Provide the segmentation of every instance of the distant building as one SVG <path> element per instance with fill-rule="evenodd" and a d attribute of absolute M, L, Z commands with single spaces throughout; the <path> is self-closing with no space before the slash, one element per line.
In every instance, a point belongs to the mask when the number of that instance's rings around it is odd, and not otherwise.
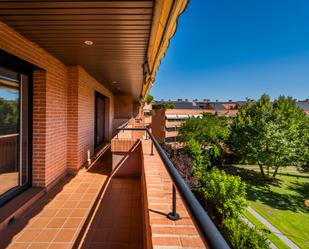
<path fill-rule="evenodd" d="M 178 131 L 181 124 L 185 119 L 192 117 L 201 117 L 203 113 L 215 113 L 221 116 L 231 117 L 235 117 L 239 109 L 246 101 L 234 101 L 230 100 L 226 102 L 215 101 L 213 102 L 207 99 L 200 101 L 197 100 L 191 101 L 180 99 L 176 101 L 155 101 L 152 103 L 152 107 L 155 111 L 155 115 L 151 118 L 151 122 L 150 126 L 154 135 L 158 141 L 170 143 L 174 143 L 178 135 Z M 297 106 L 301 107 L 309 116 L 309 99 L 302 101 L 297 101 Z M 171 103 L 175 107 L 172 109 L 158 109 L 161 105 L 167 103 Z"/>

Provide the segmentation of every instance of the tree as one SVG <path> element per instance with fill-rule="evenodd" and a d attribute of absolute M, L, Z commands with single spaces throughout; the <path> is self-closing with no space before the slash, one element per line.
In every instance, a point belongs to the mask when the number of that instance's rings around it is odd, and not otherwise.
<path fill-rule="evenodd" d="M 155 116 L 156 114 L 154 110 L 149 110 L 149 112 L 147 112 L 146 111 L 145 116 Z"/>
<path fill-rule="evenodd" d="M 153 103 L 151 102 L 155 99 L 154 98 L 153 96 L 148 94 L 146 98 L 145 97 L 145 102 L 148 104 Z"/>
<path fill-rule="evenodd" d="M 270 249 L 270 247 L 266 237 L 263 231 L 260 231 L 255 228 L 251 227 L 240 218 L 229 218 L 224 221 L 224 227 L 222 231 L 224 236 L 229 242 L 232 248 L 239 249 Z"/>
<path fill-rule="evenodd" d="M 242 214 L 244 210 L 247 205 L 246 196 L 246 184 L 242 182 L 240 177 L 238 176 L 227 175 L 224 171 L 213 167 L 210 171 L 194 171 L 194 175 L 198 181 L 197 189 L 206 199 L 208 203 L 212 205 L 221 216 L 221 226 L 223 226 L 224 221 L 225 217 L 232 217 L 237 218 Z"/>
<path fill-rule="evenodd" d="M 232 151 L 240 161 L 252 164 L 258 164 L 260 168 L 262 176 L 266 177 L 264 171 L 265 166 L 268 172 L 270 168 L 274 168 L 273 178 L 275 177 L 280 166 L 289 166 L 293 165 L 298 166 L 304 165 L 308 159 L 309 148 L 308 144 L 309 138 L 309 119 L 301 108 L 296 106 L 296 101 L 290 97 L 280 97 L 272 103 L 267 95 L 263 95 L 257 102 L 248 102 L 240 108 L 235 121 L 231 128 L 231 134 L 229 144 Z"/>
<path fill-rule="evenodd" d="M 0 134 L 5 134 L 13 132 L 16 132 L 16 129 L 19 115 L 18 114 L 18 100 L 7 100 L 3 98 L 0 98 Z"/>
<path fill-rule="evenodd" d="M 163 104 L 154 105 L 153 108 L 156 109 L 161 109 L 165 110 L 170 109 L 174 109 L 174 107 L 173 103 L 161 103 Z"/>
<path fill-rule="evenodd" d="M 197 169 L 202 170 L 207 170 L 207 168 L 212 165 L 210 165 L 210 161 L 208 156 L 203 149 L 202 149 L 200 144 L 193 138 L 187 142 L 184 150 L 189 157 L 193 159 L 194 163 L 194 167 L 196 171 Z"/>
<path fill-rule="evenodd" d="M 215 114 L 204 113 L 202 118 L 190 118 L 183 122 L 179 130 L 178 140 L 185 143 L 187 146 L 192 139 L 197 142 L 204 151 L 211 162 L 213 164 L 221 163 L 221 157 L 223 153 L 225 141 L 228 139 L 230 132 L 228 125 L 228 121 L 225 117 L 221 117 Z"/>

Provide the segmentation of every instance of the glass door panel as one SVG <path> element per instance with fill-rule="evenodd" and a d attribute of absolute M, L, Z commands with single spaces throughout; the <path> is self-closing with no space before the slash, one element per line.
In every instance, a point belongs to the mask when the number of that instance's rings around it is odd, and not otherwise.
<path fill-rule="evenodd" d="M 19 134 L 19 82 L 14 82 L 6 79 L 0 78 L 0 183 L 0 195 L 15 187 L 19 186 L 19 162 L 18 158 L 19 148 L 18 150 L 20 137 Z"/>
<path fill-rule="evenodd" d="M 4 196 L 28 182 L 29 177 L 28 172 L 28 77 L 9 70 L 2 67 L 0 67 L 0 200 Z"/>
<path fill-rule="evenodd" d="M 105 106 L 106 99 L 104 96 L 98 93 L 96 93 L 95 96 L 95 147 L 104 142 L 105 138 L 105 110 L 106 104 Z"/>

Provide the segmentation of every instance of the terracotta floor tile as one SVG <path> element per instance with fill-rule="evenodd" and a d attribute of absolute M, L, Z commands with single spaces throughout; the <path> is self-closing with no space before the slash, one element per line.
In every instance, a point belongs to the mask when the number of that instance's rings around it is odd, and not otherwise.
<path fill-rule="evenodd" d="M 142 229 L 138 229 L 132 228 L 130 230 L 130 242 L 134 243 L 135 242 L 140 242 L 140 244 L 143 240 L 143 234 Z"/>
<path fill-rule="evenodd" d="M 129 244 L 127 243 L 119 242 L 115 242 L 117 243 L 111 243 L 108 248 L 109 249 L 127 249 L 129 248 Z"/>
<path fill-rule="evenodd" d="M 15 240 L 18 242 L 30 242 L 32 241 L 37 237 L 41 230 L 39 229 L 27 229 Z"/>
<path fill-rule="evenodd" d="M 103 228 L 108 228 L 108 227 L 110 228 L 114 226 L 114 224 L 115 224 L 113 219 L 111 218 L 113 217 L 101 217 L 103 218 L 99 220 L 98 223 L 98 227 Z"/>
<path fill-rule="evenodd" d="M 53 242 L 48 248 L 49 249 L 66 249 L 71 248 L 69 243 L 57 243 Z"/>
<path fill-rule="evenodd" d="M 74 209 L 70 215 L 70 217 L 82 217 L 86 216 L 89 210 L 87 209 L 76 209 L 78 208 Z"/>
<path fill-rule="evenodd" d="M 37 242 L 33 243 L 26 249 L 30 248 L 28 249 L 46 249 L 48 248 L 50 244 L 48 243 L 35 243 Z"/>
<path fill-rule="evenodd" d="M 59 230 L 60 229 L 44 229 L 44 230 L 40 232 L 40 233 L 35 240 L 37 242 L 52 242 Z"/>
<path fill-rule="evenodd" d="M 112 229 L 110 228 L 97 228 L 99 229 L 95 229 L 94 233 L 93 231 L 92 241 L 95 242 L 107 242 L 109 239 L 112 233 Z"/>
<path fill-rule="evenodd" d="M 90 200 L 90 201 L 94 199 L 96 195 L 96 194 L 85 193 L 82 198 L 82 200 Z"/>
<path fill-rule="evenodd" d="M 125 217 L 119 217 L 113 221 L 115 222 L 111 224 L 115 224 L 114 225 L 113 227 L 116 229 L 126 228 L 130 228 L 132 226 L 131 223 L 131 217 L 129 216 Z"/>
<path fill-rule="evenodd" d="M 51 217 L 55 216 L 55 215 L 58 211 L 58 209 L 44 209 L 43 211 L 39 213 L 40 217 Z"/>
<path fill-rule="evenodd" d="M 143 248 L 143 243 L 139 242 L 140 243 L 133 242 L 135 243 L 129 243 L 129 247 L 127 248 L 132 249 L 143 249 L 144 247 Z"/>
<path fill-rule="evenodd" d="M 96 172 L 85 172 L 79 174 L 60 188 L 42 198 L 38 207 L 25 214 L 26 227 L 16 227 L 16 235 L 11 237 L 12 241 L 14 239 L 12 246 L 16 248 L 25 248 L 30 245 L 34 248 L 44 248 L 53 249 L 72 248 L 76 237 L 81 234 L 81 228 L 85 226 L 89 212 L 98 196 L 97 195 L 106 179 L 106 176 Z M 93 249 L 100 248 L 107 249 L 111 248 L 115 249 L 119 248 L 124 249 L 134 248 L 137 249 L 142 248 L 142 242 L 141 217 L 142 213 L 141 206 L 141 201 L 140 184 L 138 179 L 113 178 L 104 196 L 99 201 L 96 212 L 88 227 L 90 229 L 85 236 L 85 242 L 80 242 L 90 246 L 82 248 Z M 19 229 L 24 229 L 18 234 Z"/>
<path fill-rule="evenodd" d="M 70 201 L 77 201 L 81 200 L 82 194 L 78 193 L 73 193 L 69 198 Z"/>
<path fill-rule="evenodd" d="M 46 227 L 49 222 L 52 219 L 49 217 L 39 217 L 33 220 L 33 221 L 31 220 L 27 226 L 27 228 L 41 228 L 41 229 Z"/>
<path fill-rule="evenodd" d="M 84 188 L 78 187 L 80 188 L 77 188 L 74 192 L 74 194 L 81 194 L 85 192 L 87 190 Z"/>
<path fill-rule="evenodd" d="M 13 243 L 6 248 L 8 249 L 26 249 L 29 245 L 29 243 L 22 243 L 17 242 Z"/>
<path fill-rule="evenodd" d="M 83 219 L 81 218 L 75 218 L 69 217 L 66 221 L 63 226 L 63 228 L 75 228 L 79 227 L 79 226 L 81 223 Z"/>
<path fill-rule="evenodd" d="M 125 229 L 127 228 L 122 228 L 120 229 L 114 229 L 112 233 L 111 240 L 113 242 L 129 242 L 130 240 L 130 230 L 129 228 Z"/>
<path fill-rule="evenodd" d="M 92 202 L 93 201 L 80 201 L 77 206 L 77 208 L 89 208 L 91 206 Z"/>
<path fill-rule="evenodd" d="M 105 242 L 101 243 L 93 243 L 93 242 L 88 244 L 87 243 L 86 248 L 93 249 L 108 249 L 110 248 L 108 243 L 103 243 Z"/>
<path fill-rule="evenodd" d="M 64 193 L 60 193 L 62 194 L 58 194 L 56 197 L 57 200 L 68 200 L 71 195 L 72 194 Z"/>
<path fill-rule="evenodd" d="M 53 200 L 45 207 L 50 208 L 61 208 L 63 205 L 63 201 L 61 200 Z"/>
<path fill-rule="evenodd" d="M 52 218 L 54 219 L 50 219 L 52 220 L 48 223 L 47 228 L 61 228 L 66 220 L 66 218 Z"/>
<path fill-rule="evenodd" d="M 59 210 L 58 211 L 54 217 L 62 217 L 64 218 L 69 217 L 70 213 L 71 215 L 72 209 L 70 208 L 63 208 Z"/>
<path fill-rule="evenodd" d="M 57 235 L 54 240 L 54 242 L 71 242 L 75 234 L 76 230 L 77 229 L 61 229 Z"/>
<path fill-rule="evenodd" d="M 77 204 L 78 206 L 78 201 L 67 201 L 63 204 L 62 208 L 76 208 Z"/>

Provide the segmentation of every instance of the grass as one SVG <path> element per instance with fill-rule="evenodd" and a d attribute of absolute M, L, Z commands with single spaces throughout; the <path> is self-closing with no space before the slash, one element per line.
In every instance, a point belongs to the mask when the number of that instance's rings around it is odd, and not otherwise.
<path fill-rule="evenodd" d="M 227 171 L 232 174 L 236 174 L 241 176 L 243 180 L 247 182 L 248 186 L 248 200 L 251 207 L 271 223 L 291 240 L 301 248 L 309 248 L 309 208 L 304 205 L 304 201 L 309 198 L 309 174 L 307 173 L 298 172 L 295 168 L 291 167 L 282 170 L 278 173 L 276 181 L 268 181 L 263 179 L 257 167 L 253 166 L 227 166 Z"/>
<path fill-rule="evenodd" d="M 289 249 L 290 247 L 286 245 L 283 241 L 272 232 L 264 225 L 257 219 L 248 211 L 246 210 L 244 214 L 247 219 L 259 230 L 261 231 L 265 231 L 265 234 L 268 239 L 273 242 L 274 245 L 279 249 Z"/>

